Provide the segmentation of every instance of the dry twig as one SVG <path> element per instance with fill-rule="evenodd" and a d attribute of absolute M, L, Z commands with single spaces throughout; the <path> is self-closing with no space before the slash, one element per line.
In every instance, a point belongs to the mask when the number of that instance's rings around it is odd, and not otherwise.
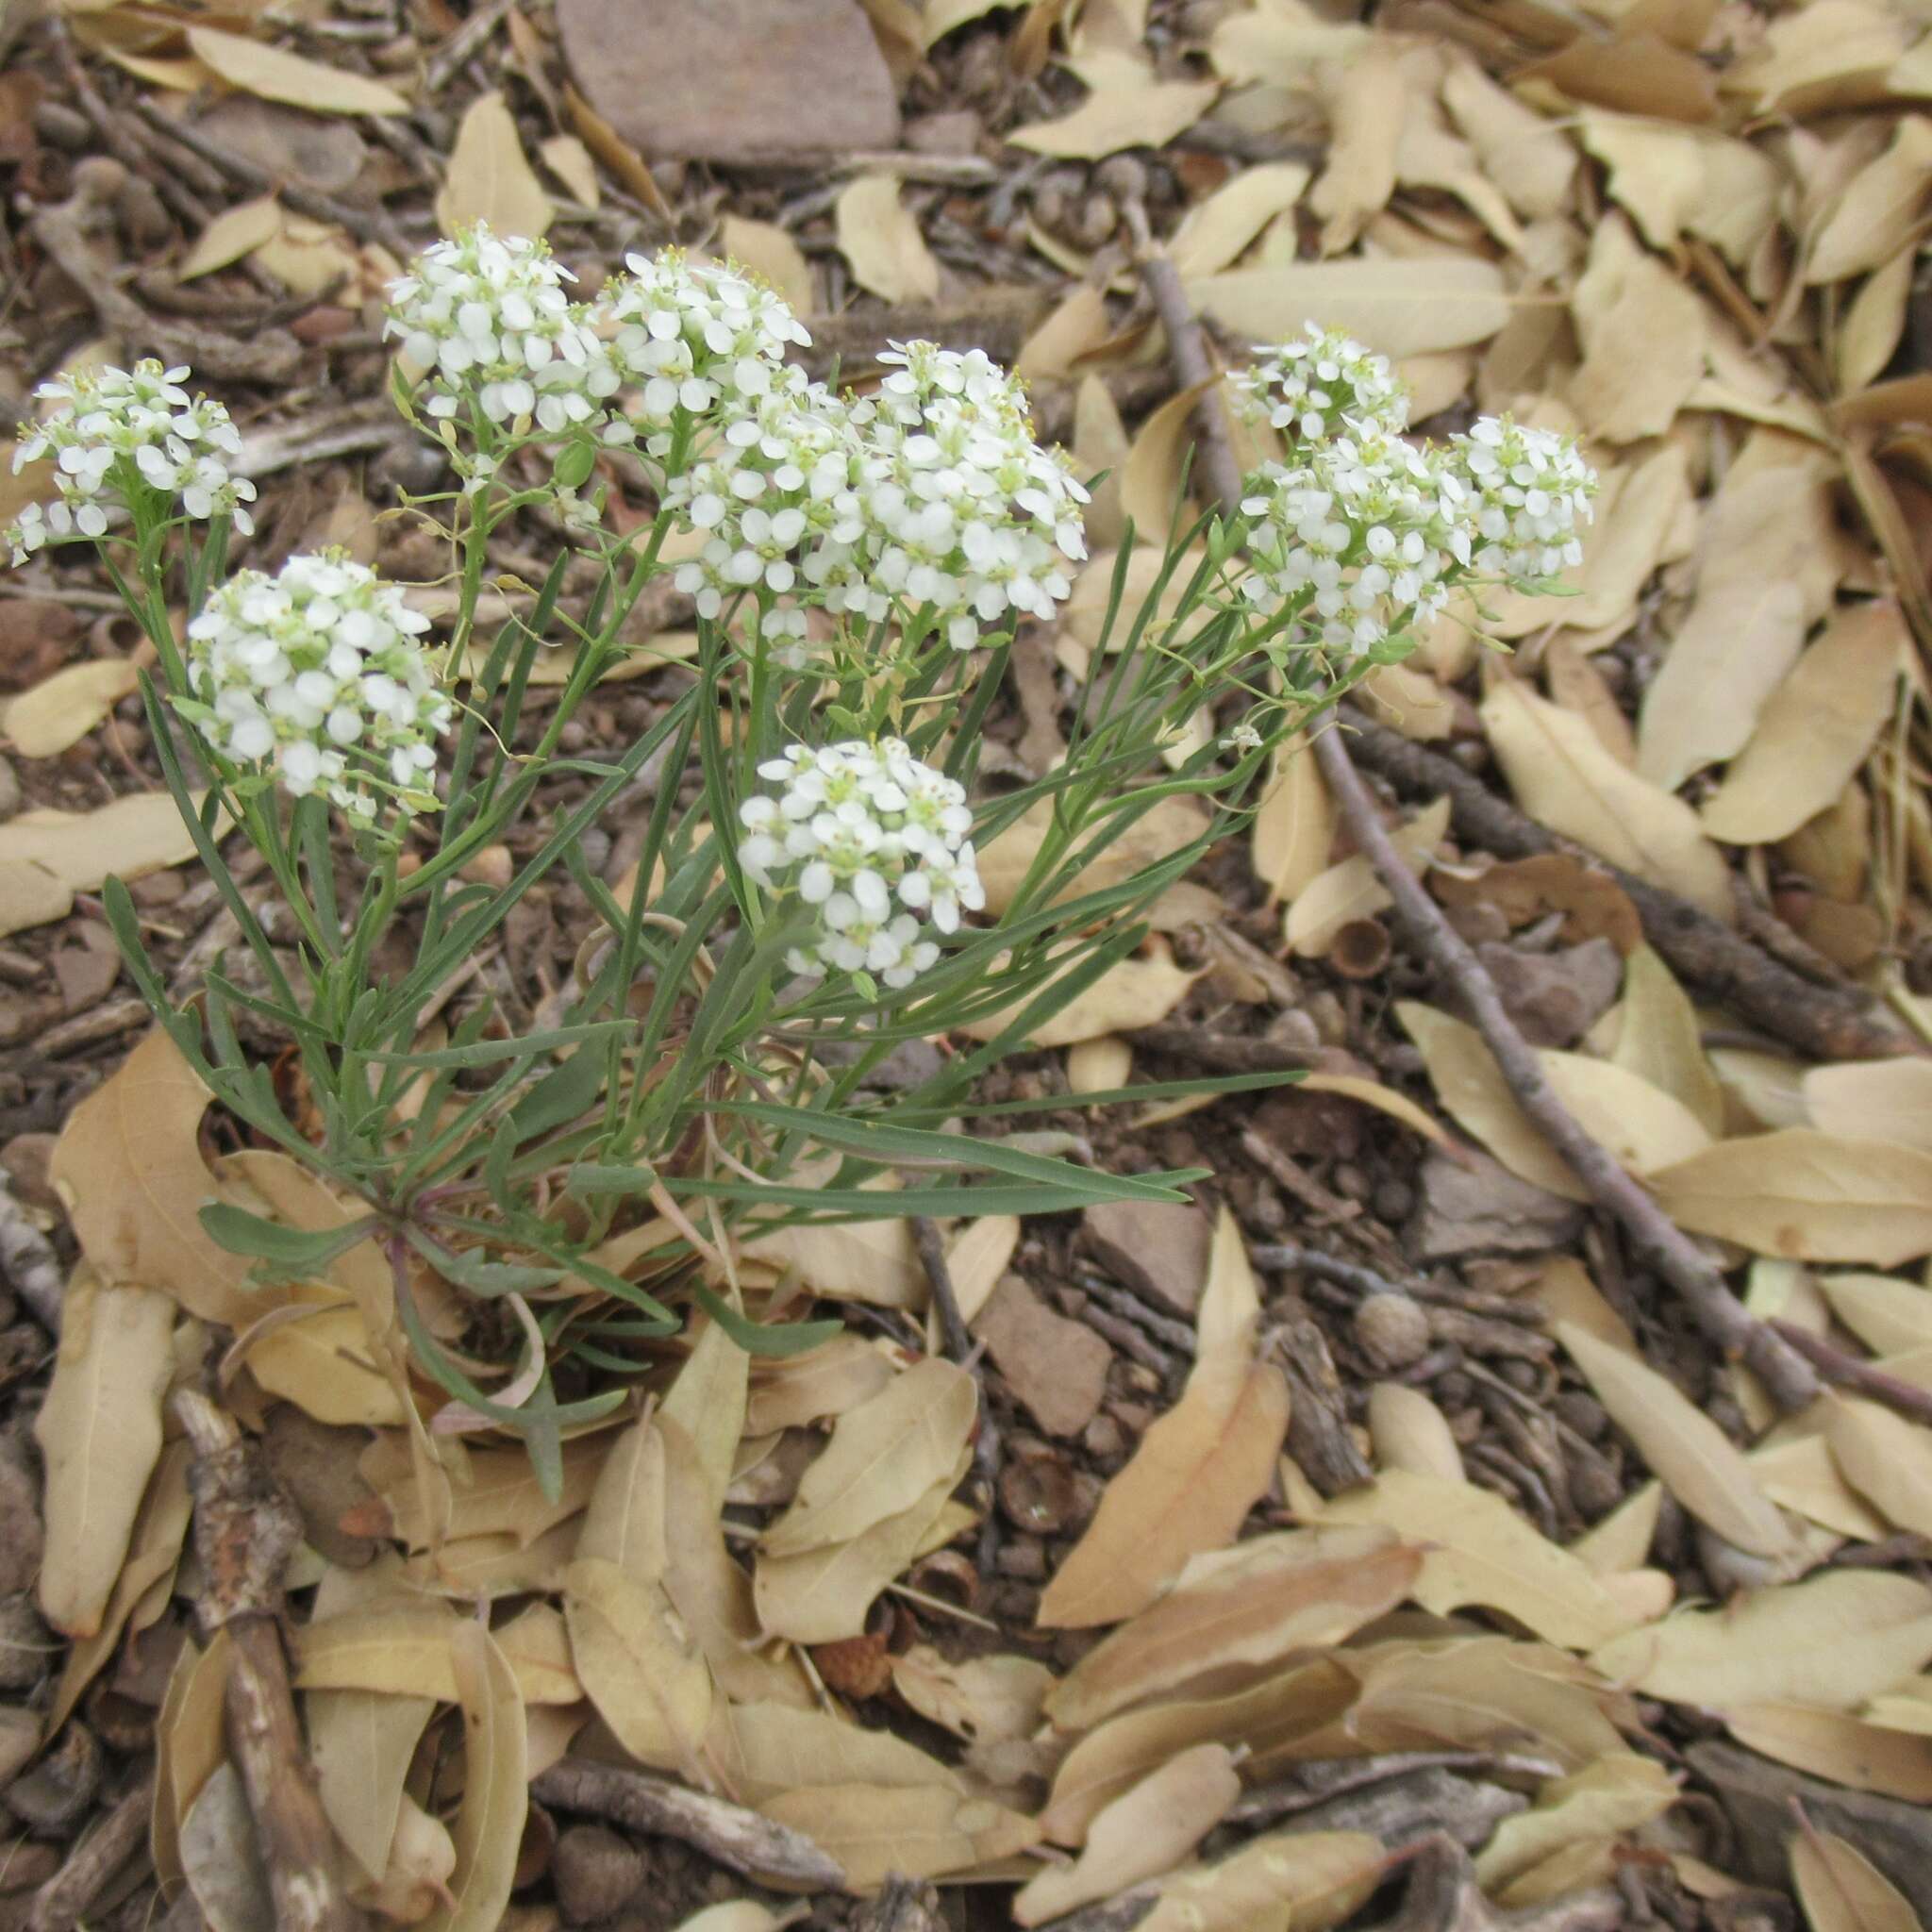
<path fill-rule="evenodd" d="M 1399 853 L 1351 758 L 1342 732 L 1331 729 L 1314 733 L 1311 745 L 1323 776 L 1358 851 L 1366 856 L 1424 954 L 1444 982 L 1455 988 L 1523 1110 L 1574 1172 L 1599 1209 L 1619 1223 L 1636 1248 L 1682 1298 L 1707 1337 L 1753 1368 L 1782 1408 L 1804 1407 L 1819 1392 L 1819 1374 L 1786 1341 L 1749 1313 L 1730 1291 L 1715 1264 L 1666 1216 L 1648 1193 L 1579 1124 L 1547 1079 L 1538 1054 L 1514 1024 L 1487 972 Z M 1175 377 L 1188 389 L 1209 382 L 1214 373 L 1200 326 L 1171 259 L 1151 245 L 1140 247 L 1140 272 L 1166 332 Z M 1200 434 L 1196 469 L 1209 493 L 1231 514 L 1240 505 L 1241 477 L 1224 420 L 1206 391 L 1195 413 Z"/>
<path fill-rule="evenodd" d="M 961 1312 L 937 1223 L 931 1217 L 916 1216 L 912 1222 L 917 1245 L 940 1323 L 947 1355 L 974 1376 L 978 1395 L 976 1431 L 974 1445 L 974 1471 L 985 1487 L 985 1509 L 976 1555 L 980 1572 L 989 1574 L 994 1561 L 1000 1445 L 986 1390 L 981 1350 L 973 1339 Z"/>
<path fill-rule="evenodd" d="M 72 1932 L 130 1857 L 145 1844 L 154 1794 L 154 1778 L 151 1772 L 125 1794 L 76 1846 L 59 1871 L 37 1890 L 26 1923 L 28 1932 Z"/>
<path fill-rule="evenodd" d="M 302 1538 L 301 1519 L 253 1445 L 242 1439 L 233 1421 L 195 1390 L 182 1390 L 175 1398 L 175 1410 L 193 1444 L 194 1546 L 205 1578 L 196 1615 L 205 1638 L 225 1627 L 235 1655 L 226 1705 L 228 1742 L 243 1779 L 274 1898 L 278 1932 L 358 1932 L 364 1922 L 341 1889 L 337 1843 L 317 1794 L 293 1702 L 278 1624 L 285 1565 Z"/>

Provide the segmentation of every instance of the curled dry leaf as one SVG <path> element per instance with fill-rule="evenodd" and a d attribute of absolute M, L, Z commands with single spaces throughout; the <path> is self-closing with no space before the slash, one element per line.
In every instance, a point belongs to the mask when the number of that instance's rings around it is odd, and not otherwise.
<path fill-rule="evenodd" d="M 1628 1633 L 1596 1649 L 1590 1661 L 1607 1678 L 1650 1696 L 1718 1708 L 1790 1699 L 1825 1709 L 1846 1709 L 1892 1687 L 1932 1659 L 1932 1591 L 1909 1577 L 1869 1571 L 1834 1571 L 1797 1583 L 1762 1589 L 1722 1609 L 1680 1611 L 1660 1624 Z"/>
<path fill-rule="evenodd" d="M 1409 1595 L 1439 1616 L 1473 1603 L 1501 1611 L 1552 1642 L 1581 1648 L 1602 1644 L 1627 1628 L 1630 1620 L 1583 1562 L 1541 1535 L 1497 1495 L 1486 1490 L 1391 1469 L 1369 1485 L 1330 1501 L 1324 1521 L 1379 1524 L 1394 1531 L 1426 1551 Z"/>
<path fill-rule="evenodd" d="M 940 294 L 940 271 L 920 232 L 917 221 L 902 203 L 898 177 L 889 175 L 861 175 L 841 192 L 834 208 L 838 244 L 860 285 L 891 304 L 934 302 Z"/>
<path fill-rule="evenodd" d="M 1021 1890 L 1012 1904 L 1015 1923 L 1028 1928 L 1167 1872 L 1185 1860 L 1233 1806 L 1242 1787 L 1227 1747 L 1208 1742 L 1183 1752 L 1102 1810 L 1091 1823 L 1083 1853 L 1073 1865 L 1046 1867 Z"/>
<path fill-rule="evenodd" d="M 1041 1723 L 1043 1702 L 1057 1680 L 1049 1668 L 1034 1659 L 1007 1654 L 953 1661 L 928 1644 L 917 1644 L 892 1661 L 892 1686 L 907 1705 L 927 1720 L 970 1743 L 996 1743 L 1029 1737 Z"/>
<path fill-rule="evenodd" d="M 1730 922 L 1732 911 L 1730 874 L 1690 806 L 1623 766 L 1584 720 L 1537 696 L 1512 679 L 1499 679 L 1480 708 L 1490 741 L 1519 807 L 1543 825 L 1588 847 L 1627 872 L 1672 890 L 1714 918 Z"/>
<path fill-rule="evenodd" d="M 1088 1653 L 1046 1699 L 1046 1712 L 1062 1730 L 1086 1730 L 1119 1710 L 1223 1671 L 1265 1666 L 1298 1651 L 1332 1647 L 1404 1600 L 1421 1569 L 1423 1554 L 1382 1528 L 1321 1527 L 1245 1540 L 1227 1552 L 1195 1557 L 1171 1591 Z"/>
<path fill-rule="evenodd" d="M 171 1298 L 149 1288 L 104 1285 L 78 1270 L 64 1296 L 62 1329 L 52 1379 L 33 1429 L 45 1467 L 46 1541 L 38 1588 L 41 1609 L 50 1624 L 75 1640 L 89 1638 L 101 1627 L 162 1441 L 161 1404 L 175 1366 L 171 1341 L 177 1311 Z"/>
<path fill-rule="evenodd" d="M 1259 1301 L 1239 1225 L 1224 1207 L 1216 1227 L 1199 1318 L 1200 1345 L 1192 1372 L 1177 1404 L 1149 1427 L 1132 1459 L 1109 1484 L 1092 1522 L 1043 1592 L 1038 1618 L 1042 1627 L 1083 1627 L 1122 1620 L 1143 1608 L 1193 1554 L 1225 1545 L 1270 1480 L 1289 1423 L 1289 1390 L 1279 1369 L 1254 1359 Z"/>
<path fill-rule="evenodd" d="M 1932 1250 L 1932 1153 L 1890 1143 L 1795 1127 L 1727 1141 L 1646 1176 L 1665 1211 L 1690 1231 L 1728 1239 L 1759 1254 L 1803 1260 L 1862 1262 L 1890 1268 Z"/>
<path fill-rule="evenodd" d="M 1716 1424 L 1657 1370 L 1572 1324 L 1558 1322 L 1555 1332 L 1614 1422 L 1629 1436 L 1647 1465 L 1683 1507 L 1726 1541 L 1755 1556 L 1785 1562 L 1799 1558 L 1798 1543 L 1778 1507 L 1763 1493 L 1745 1457 Z"/>
<path fill-rule="evenodd" d="M 1495 1891 L 1572 1845 L 1635 1830 L 1661 1815 L 1677 1799 L 1677 1781 L 1654 1759 L 1624 1751 L 1543 1787 L 1533 1808 L 1504 1820 L 1475 1860 L 1476 1876 L 1486 1890 Z"/>

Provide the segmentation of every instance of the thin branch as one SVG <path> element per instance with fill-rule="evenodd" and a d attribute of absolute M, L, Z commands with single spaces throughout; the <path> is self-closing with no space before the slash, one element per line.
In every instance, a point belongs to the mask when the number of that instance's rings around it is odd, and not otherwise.
<path fill-rule="evenodd" d="M 1705 1333 L 1727 1353 L 1749 1364 L 1782 1408 L 1802 1408 L 1820 1391 L 1820 1378 L 1808 1361 L 1746 1309 L 1730 1291 L 1716 1265 L 1665 1215 L 1647 1192 L 1582 1126 L 1552 1088 L 1536 1050 L 1523 1038 L 1482 964 L 1400 855 L 1351 758 L 1343 732 L 1330 728 L 1311 735 L 1317 764 L 1358 852 L 1366 857 L 1432 968 L 1456 990 L 1523 1110 L 1573 1171 L 1598 1208 L 1620 1224 L 1635 1247 L 1681 1297 Z M 1207 381 L 1213 373 L 1199 321 L 1192 313 L 1172 261 L 1149 242 L 1138 249 L 1142 280 L 1166 330 L 1174 375 L 1188 388 Z M 1215 409 L 1197 409 L 1202 432 L 1196 472 L 1226 513 L 1238 511 L 1241 482 L 1224 424 Z M 1145 233 L 1144 215 L 1136 225 L 1137 239 Z"/>
<path fill-rule="evenodd" d="M 939 1227 L 932 1217 L 917 1216 L 911 1218 L 915 1239 L 948 1356 L 974 1376 L 977 1390 L 977 1414 L 974 1451 L 974 1470 L 985 1487 L 984 1513 L 976 1553 L 977 1566 L 983 1575 L 991 1573 L 996 1554 L 997 1486 L 1001 1441 L 991 1412 L 985 1382 L 982 1347 L 973 1339 L 959 1306 Z"/>
<path fill-rule="evenodd" d="M 1932 1424 L 1932 1392 L 1845 1353 L 1825 1340 L 1790 1322 L 1774 1319 L 1769 1324 L 1798 1353 L 1816 1366 L 1824 1381 L 1878 1401 L 1919 1422 Z"/>

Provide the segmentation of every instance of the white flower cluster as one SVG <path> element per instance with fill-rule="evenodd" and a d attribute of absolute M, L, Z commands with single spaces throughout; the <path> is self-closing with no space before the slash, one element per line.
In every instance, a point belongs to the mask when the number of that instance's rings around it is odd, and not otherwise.
<path fill-rule="evenodd" d="M 1058 457 L 1037 444 L 1019 384 L 976 350 L 961 353 L 913 341 L 879 358 L 891 370 L 875 399 L 840 399 L 791 370 L 766 392 L 731 408 L 714 442 L 669 493 L 693 527 L 712 533 L 704 552 L 679 568 L 677 587 L 696 596 L 700 614 L 715 618 L 733 595 L 747 591 L 788 596 L 872 623 L 920 620 L 963 651 L 1024 613 L 1049 619 L 1072 588 L 1065 565 L 1086 556 L 1080 508 L 1087 495 Z M 765 611 L 764 628 L 783 636 L 794 664 L 804 652 L 802 611 L 781 608 Z"/>
<path fill-rule="evenodd" d="M 667 250 L 653 258 L 626 256 L 629 278 L 613 282 L 606 294 L 608 312 L 615 325 L 608 354 L 625 379 L 640 386 L 633 422 L 647 432 L 646 447 L 655 455 L 669 452 L 669 432 L 679 411 L 699 417 L 720 406 L 754 408 L 781 383 L 788 345 L 809 346 L 811 338 L 780 296 L 728 267 L 690 262 L 680 250 Z"/>
<path fill-rule="evenodd" d="M 429 797 L 435 738 L 449 727 L 453 708 L 419 640 L 429 620 L 407 608 L 401 591 L 341 551 L 291 557 L 274 578 L 258 571 L 241 571 L 216 591 L 189 627 L 186 658 L 196 700 L 181 707 L 217 751 L 241 764 L 271 761 L 283 789 L 298 797 L 321 790 L 357 824 L 367 825 L 377 816 L 376 791 L 392 793 L 405 810 Z"/>
<path fill-rule="evenodd" d="M 1286 463 L 1268 463 L 1248 479 L 1241 508 L 1252 523 L 1244 595 L 1264 612 L 1291 611 L 1299 622 L 1290 640 L 1353 656 L 1387 646 L 1441 609 L 1456 585 L 1481 576 L 1536 581 L 1581 559 L 1577 527 L 1589 519 L 1596 479 L 1571 439 L 1487 417 L 1442 447 L 1414 445 L 1403 438 L 1408 399 L 1386 361 L 1344 336 L 1309 325 L 1305 336 L 1270 352 L 1238 381 L 1249 414 L 1286 431 L 1292 452 Z"/>
<path fill-rule="evenodd" d="M 1583 560 L 1579 526 L 1591 521 L 1597 478 L 1570 438 L 1502 419 L 1485 418 L 1452 441 L 1474 499 L 1474 524 L 1478 545 L 1474 560 L 1476 569 L 1505 578 L 1533 581 L 1550 578 Z"/>
<path fill-rule="evenodd" d="M 565 286 L 575 278 L 551 256 L 543 242 L 495 236 L 480 222 L 418 256 L 408 274 L 390 285 L 385 337 L 400 337 L 406 374 L 428 386 L 426 413 L 439 420 L 456 417 L 468 395 L 492 423 L 502 425 L 528 418 L 550 434 L 603 423 L 606 403 L 620 388 L 620 377 L 597 332 L 590 308 L 571 300 Z"/>
<path fill-rule="evenodd" d="M 1302 337 L 1275 346 L 1257 345 L 1257 363 L 1229 376 L 1242 416 L 1288 432 L 1291 440 L 1321 441 L 1338 433 L 1345 423 L 1374 425 L 1389 435 L 1400 434 L 1408 425 L 1409 393 L 1386 359 L 1338 330 L 1325 330 L 1309 321 Z"/>
<path fill-rule="evenodd" d="M 739 813 L 747 832 L 738 851 L 746 874 L 767 890 L 789 888 L 818 912 L 819 931 L 788 956 L 791 971 L 818 977 L 832 970 L 874 973 L 891 988 L 903 989 L 939 958 L 939 944 L 920 938 L 922 913 L 941 934 L 958 931 L 962 909 L 978 910 L 986 903 L 970 838 L 972 814 L 962 787 L 913 758 L 903 741 L 888 739 L 876 743 L 853 741 L 816 749 L 796 744 L 758 768 L 760 776 L 780 787 L 777 797 L 760 794 L 745 800 Z"/>
<path fill-rule="evenodd" d="M 255 527 L 244 506 L 257 495 L 253 482 L 233 473 L 228 460 L 241 452 L 241 440 L 224 406 L 206 397 L 192 398 L 179 386 L 191 372 L 149 358 L 128 371 L 108 367 L 42 384 L 36 395 L 62 405 L 47 421 L 23 428 L 13 471 L 52 456 L 58 499 L 48 506 L 30 505 L 1 535 L 17 565 L 50 541 L 100 537 L 108 530 L 110 510 L 175 498 L 182 513 L 198 522 L 226 515 L 244 535 Z"/>

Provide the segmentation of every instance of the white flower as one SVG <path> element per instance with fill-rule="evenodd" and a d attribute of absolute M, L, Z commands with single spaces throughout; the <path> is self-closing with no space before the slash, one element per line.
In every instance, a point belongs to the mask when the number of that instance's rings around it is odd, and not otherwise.
<path fill-rule="evenodd" d="M 1260 749 L 1263 742 L 1262 733 L 1250 723 L 1243 721 L 1233 727 L 1220 741 L 1221 748 L 1244 757 Z"/>
<path fill-rule="evenodd" d="M 1387 360 L 1340 331 L 1324 330 L 1309 321 L 1303 337 L 1276 345 L 1257 345 L 1255 366 L 1229 374 L 1238 409 L 1246 419 L 1283 429 L 1290 442 L 1321 442 L 1337 434 L 1346 422 L 1368 425 L 1387 435 L 1400 434 L 1407 425 L 1408 392 Z"/>
<path fill-rule="evenodd" d="M 149 358 L 128 371 L 108 367 L 46 382 L 36 395 L 60 405 L 45 421 L 24 427 L 13 465 L 16 474 L 30 463 L 53 458 L 55 502 L 27 508 L 1 535 L 17 565 L 47 542 L 106 535 L 112 511 L 142 508 L 159 516 L 173 508 L 197 522 L 226 515 L 243 535 L 255 528 L 245 506 L 256 497 L 253 482 L 231 472 L 227 459 L 240 454 L 242 441 L 224 406 L 208 398 L 191 396 L 180 385 L 191 372 Z"/>
<path fill-rule="evenodd" d="M 321 790 L 358 825 L 374 823 L 376 792 L 391 792 L 406 812 L 427 800 L 436 756 L 433 739 L 449 728 L 453 708 L 419 640 L 429 620 L 407 608 L 401 591 L 341 551 L 291 557 L 275 576 L 243 570 L 215 591 L 189 627 L 185 657 L 194 701 L 182 707 L 213 748 L 239 764 L 272 762 L 283 789 L 298 797 Z"/>
<path fill-rule="evenodd" d="M 986 900 L 970 839 L 972 814 L 962 787 L 913 758 L 903 741 L 889 739 L 874 743 L 855 740 L 817 749 L 796 745 L 758 767 L 759 776 L 779 787 L 777 795 L 755 794 L 741 805 L 740 863 L 750 877 L 766 890 L 794 889 L 801 903 L 817 908 L 817 932 L 787 956 L 792 971 L 819 977 L 831 970 L 872 973 L 894 990 L 906 987 L 939 958 L 939 944 L 921 936 L 921 913 L 942 934 L 958 931 L 962 911 L 982 909 Z"/>
<path fill-rule="evenodd" d="M 637 386 L 632 421 L 651 433 L 645 446 L 659 455 L 667 445 L 655 441 L 680 417 L 702 417 L 724 404 L 754 406 L 784 379 L 787 346 L 809 346 L 810 337 L 777 292 L 729 267 L 691 261 L 675 248 L 653 257 L 626 256 L 629 277 L 614 281 L 605 293 L 608 313 L 616 325 L 608 352 L 626 380 Z"/>
<path fill-rule="evenodd" d="M 523 425 L 552 435 L 605 425 L 606 403 L 621 384 L 586 305 L 571 301 L 565 286 L 575 279 L 540 240 L 495 236 L 480 222 L 426 249 L 390 288 L 385 336 L 400 339 L 403 373 L 428 392 L 425 409 L 433 418 L 459 423 L 470 401 L 494 425 Z"/>
<path fill-rule="evenodd" d="M 1470 495 L 1465 514 L 1472 551 L 1463 560 L 1486 575 L 1532 583 L 1548 579 L 1583 560 L 1579 527 L 1591 521 L 1598 477 L 1579 454 L 1574 439 L 1504 419 L 1481 418 L 1467 435 L 1451 438 L 1452 458 Z"/>

